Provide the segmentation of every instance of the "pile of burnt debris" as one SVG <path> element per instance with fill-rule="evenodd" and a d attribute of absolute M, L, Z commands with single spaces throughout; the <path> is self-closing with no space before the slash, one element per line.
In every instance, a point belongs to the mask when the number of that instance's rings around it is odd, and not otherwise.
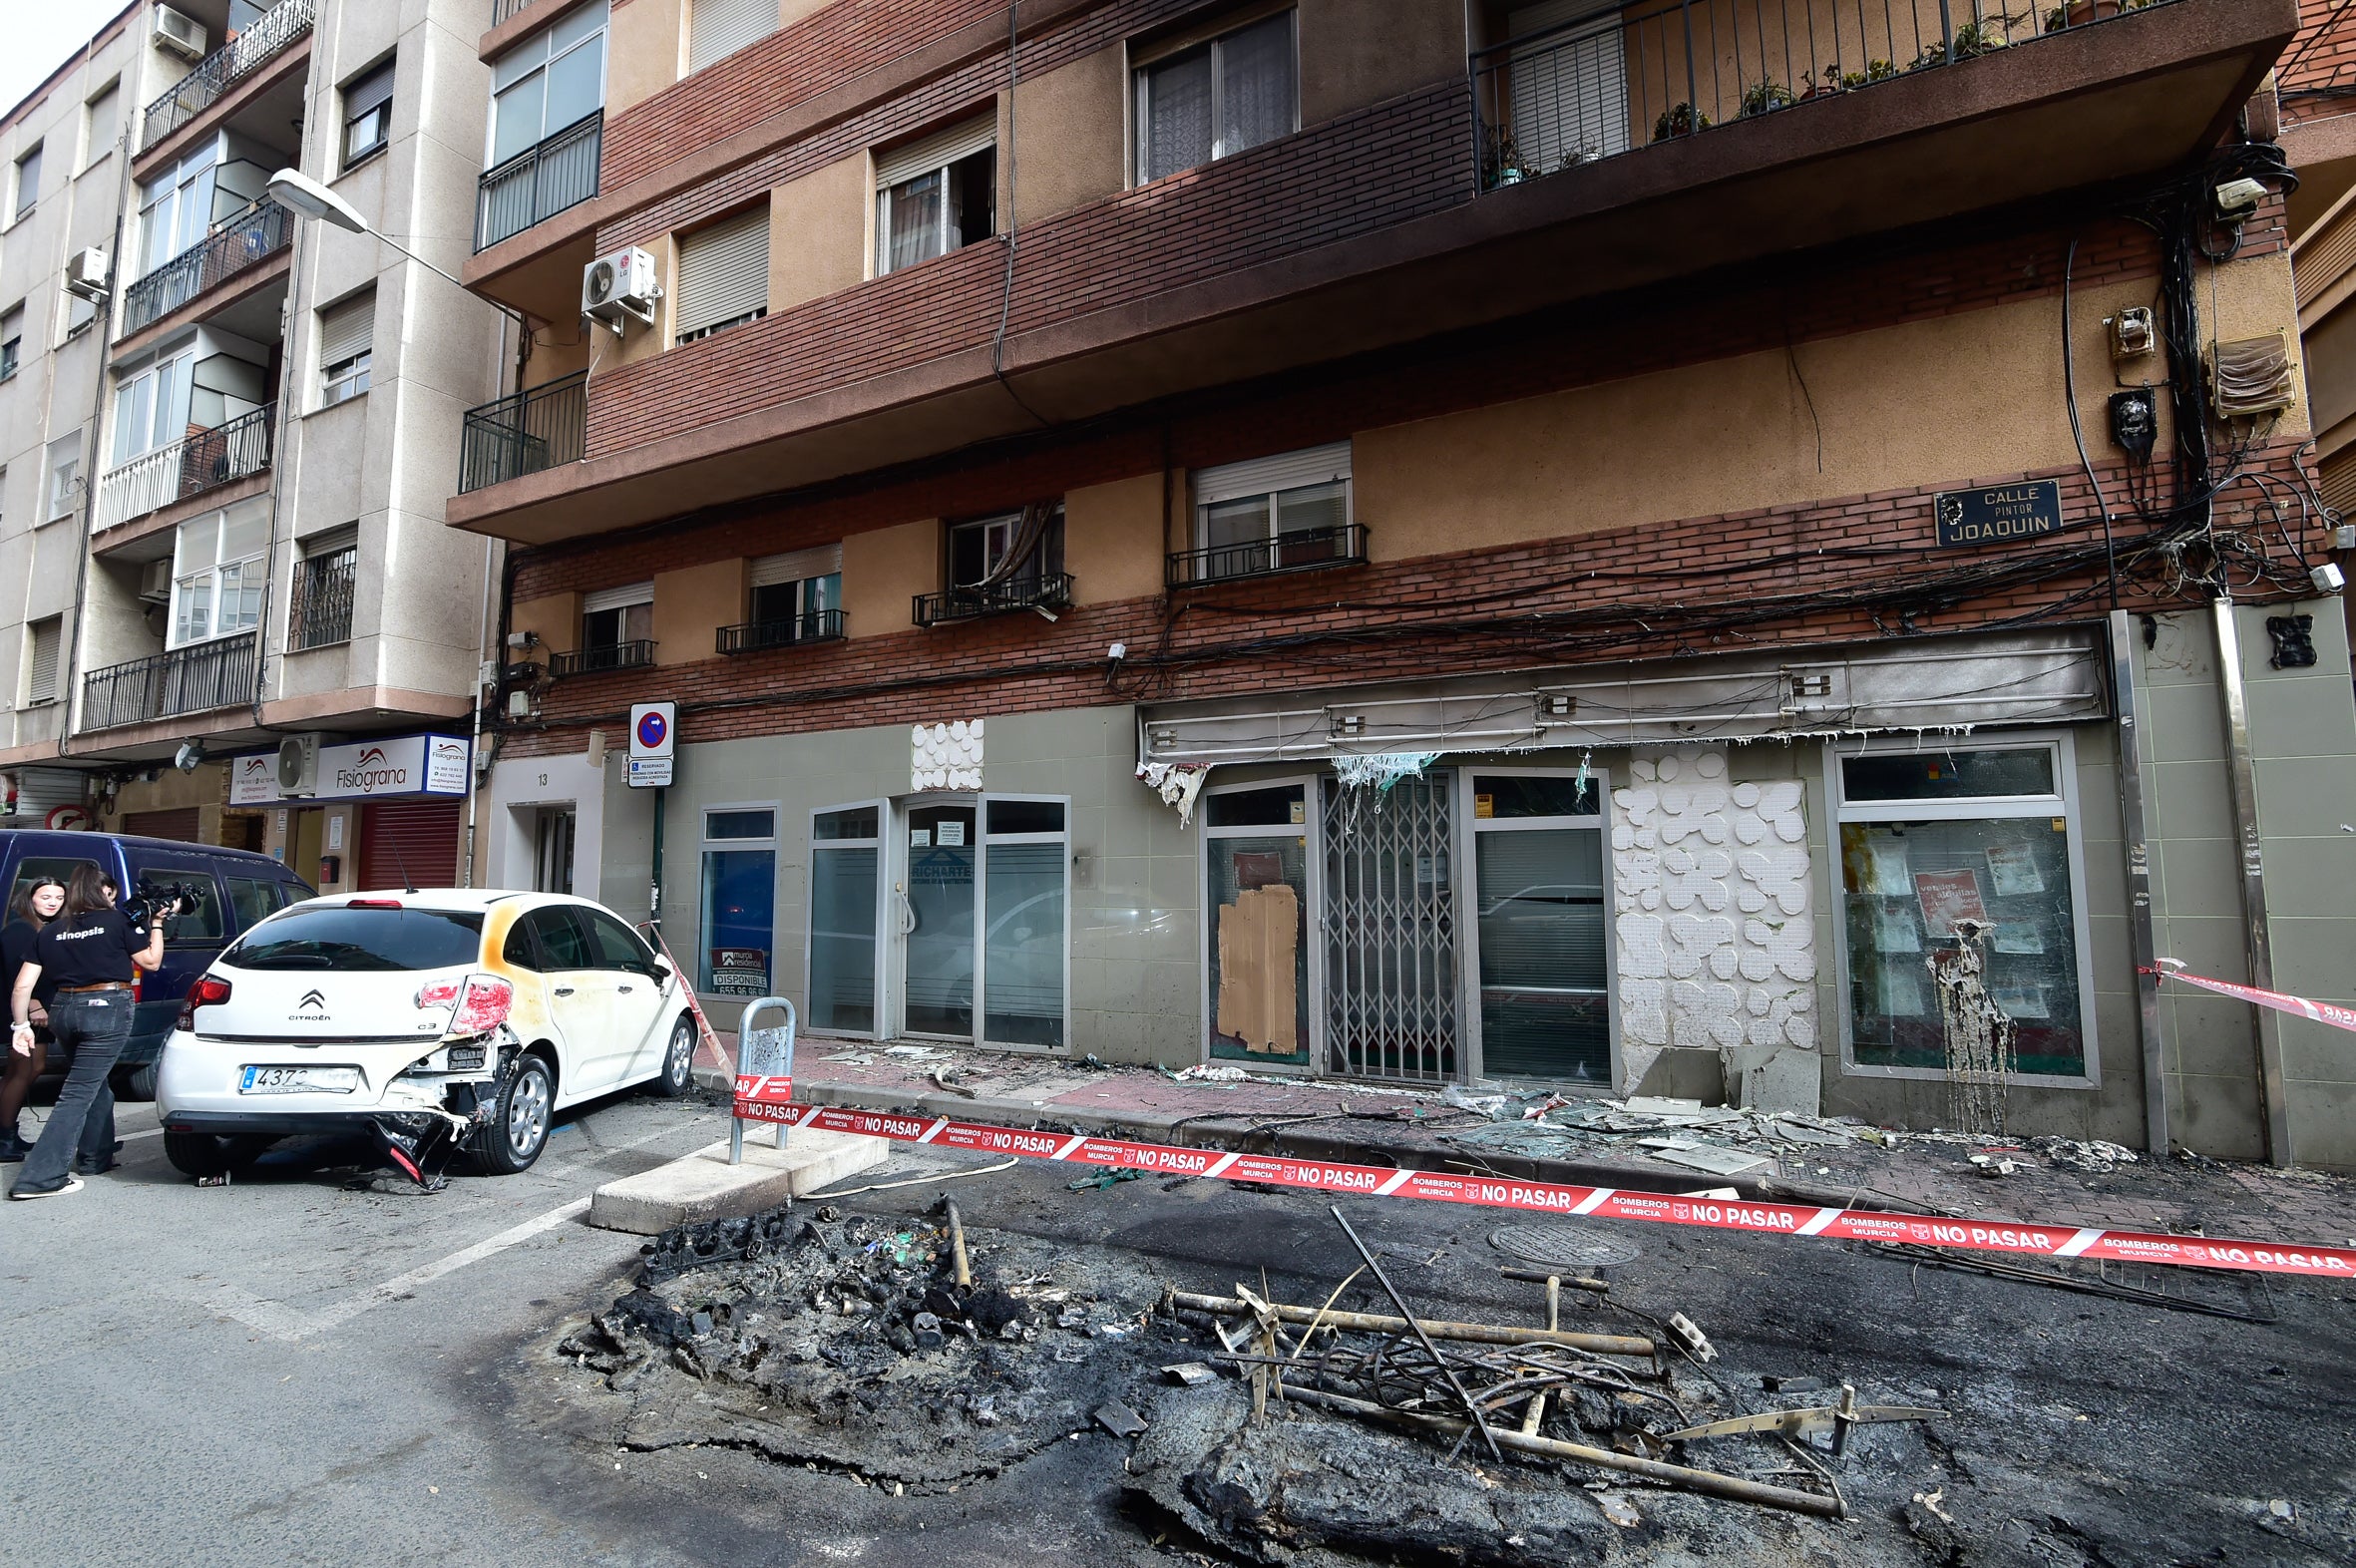
<path fill-rule="evenodd" d="M 919 1219 L 777 1212 L 669 1232 L 649 1246 L 633 1288 L 561 1345 L 561 1355 L 629 1399 L 616 1433 L 625 1448 L 724 1445 L 837 1472 L 899 1494 L 951 1491 L 1003 1473 L 1060 1442 L 1086 1435 L 1118 1455 L 1129 1506 L 1158 1537 L 1194 1538 L 1234 1557 L 1276 1563 L 1315 1553 L 1506 1563 L 1574 1548 L 1589 1556 L 1678 1539 L 1701 1551 L 1723 1536 L 1846 1516 L 1839 1466 L 1899 1438 L 1870 1435 L 1944 1414 L 1927 1406 L 1870 1404 L 1848 1385 L 1729 1375 L 1703 1331 L 1678 1313 L 1659 1319 L 1572 1267 L 1504 1268 L 1504 1279 L 1529 1285 L 1527 1324 L 1453 1323 L 1418 1314 L 1339 1212 L 1364 1264 L 1328 1294 L 1289 1304 L 1262 1282 L 1208 1294 L 1170 1287 L 1133 1256 L 1111 1249 L 1072 1250 L 1013 1236 L 968 1234 L 952 1205 Z"/>

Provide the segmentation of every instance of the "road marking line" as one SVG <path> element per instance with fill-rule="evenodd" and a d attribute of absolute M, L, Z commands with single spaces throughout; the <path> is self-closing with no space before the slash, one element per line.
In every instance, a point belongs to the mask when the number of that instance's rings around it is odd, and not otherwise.
<path fill-rule="evenodd" d="M 235 1319 L 279 1339 L 294 1341 L 332 1329 L 434 1280 L 492 1256 L 586 1212 L 592 1201 L 586 1195 L 436 1261 L 381 1283 L 308 1317 L 282 1304 L 230 1285 L 217 1289 L 205 1304 L 215 1312 Z"/>

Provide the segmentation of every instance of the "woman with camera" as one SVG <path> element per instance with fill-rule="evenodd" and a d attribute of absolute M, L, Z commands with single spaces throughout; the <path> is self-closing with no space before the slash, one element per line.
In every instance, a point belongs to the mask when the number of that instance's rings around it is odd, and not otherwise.
<path fill-rule="evenodd" d="M 33 1147 L 19 1134 L 19 1115 L 30 1090 L 46 1067 L 47 1008 L 55 991 L 55 980 L 46 980 L 34 989 L 30 1016 L 37 1030 L 32 1052 L 23 1056 L 11 1051 L 0 1056 L 0 1163 L 22 1162 Z M 33 961 L 37 934 L 58 916 L 68 891 L 60 879 L 37 875 L 21 885 L 10 905 L 8 922 L 0 934 L 0 989 L 11 990 L 20 968 Z"/>
<path fill-rule="evenodd" d="M 29 1056 L 35 1043 L 29 1008 L 45 978 L 55 986 L 49 1012 L 54 1041 L 71 1054 L 71 1065 L 53 1113 L 23 1165 L 10 1198 L 33 1199 L 76 1192 L 83 1184 L 69 1165 L 94 1173 L 112 1167 L 115 1142 L 111 1072 L 130 1034 L 136 998 L 130 980 L 135 971 L 153 972 L 162 964 L 165 920 L 179 909 L 177 901 L 157 907 L 149 914 L 144 944 L 136 946 L 132 923 L 114 907 L 117 887 L 95 867 L 85 864 L 74 870 L 60 916 L 36 938 L 33 961 L 17 971 L 12 986 L 12 1055 Z"/>

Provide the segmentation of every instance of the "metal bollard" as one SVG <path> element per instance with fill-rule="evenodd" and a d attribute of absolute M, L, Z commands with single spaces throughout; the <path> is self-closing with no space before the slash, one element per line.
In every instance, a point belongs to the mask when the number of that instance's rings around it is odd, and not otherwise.
<path fill-rule="evenodd" d="M 771 1123 L 775 1128 L 775 1147 L 787 1148 L 790 1124 L 759 1113 L 758 1106 L 790 1103 L 797 1014 L 790 999 L 767 995 L 751 1002 L 740 1016 L 729 1161 L 732 1166 L 742 1162 L 744 1128 L 747 1118 Z M 766 1008 L 783 1009 L 783 1024 L 756 1028 L 754 1020 Z"/>

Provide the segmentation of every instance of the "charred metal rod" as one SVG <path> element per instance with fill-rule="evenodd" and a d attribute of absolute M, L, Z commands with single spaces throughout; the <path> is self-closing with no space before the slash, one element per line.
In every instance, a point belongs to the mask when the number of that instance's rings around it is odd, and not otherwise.
<path fill-rule="evenodd" d="M 1491 1345 L 1555 1345 L 1596 1354 L 1649 1358 L 1654 1354 L 1654 1342 L 1648 1338 L 1497 1326 L 1432 1320 L 1416 1320 L 1421 1330 L 1432 1338 Z M 1410 1333 L 1408 1321 L 1387 1316 L 1329 1310 L 1322 1315 L 1323 1325 L 1330 1329 L 1399 1335 Z M 1252 1310 L 1241 1300 L 1184 1292 L 1171 1292 L 1169 1301 L 1173 1309 L 1230 1317 Z M 1321 1317 L 1314 1309 L 1274 1304 L 1281 1322 L 1307 1324 Z"/>
<path fill-rule="evenodd" d="M 1509 1267 L 1500 1267 L 1499 1274 L 1505 1279 L 1523 1282 L 1543 1284 L 1558 1279 L 1561 1285 L 1600 1295 L 1607 1295 L 1610 1290 L 1609 1283 L 1599 1279 Z"/>
<path fill-rule="evenodd" d="M 1440 1366 L 1448 1385 L 1476 1428 L 1493 1457 L 1502 1460 L 1502 1453 L 1480 1405 L 1467 1392 L 1452 1368 L 1441 1357 L 1403 1297 L 1389 1281 L 1374 1256 L 1351 1226 L 1338 1205 L 1331 1205 L 1330 1211 L 1382 1289 L 1423 1348 Z"/>
<path fill-rule="evenodd" d="M 969 1256 L 960 1213 L 955 1200 L 945 1200 L 947 1223 L 951 1238 L 955 1285 L 960 1290 L 970 1290 L 973 1282 Z"/>
<path fill-rule="evenodd" d="M 1573 1460 L 1628 1473 L 1705 1494 L 1829 1518 L 1847 1518 L 1846 1504 L 1838 1497 L 1812 1494 L 1769 1485 L 1735 1476 L 1642 1458 L 1588 1445 L 1500 1430 L 1494 1435 L 1506 1446 L 1538 1456 Z M 1446 1434 L 1462 1432 L 1466 1423 L 1451 1417 L 1396 1410 L 1378 1404 L 1313 1388 L 1294 1388 L 1288 1394 L 1294 1399 L 1397 1424 Z"/>

